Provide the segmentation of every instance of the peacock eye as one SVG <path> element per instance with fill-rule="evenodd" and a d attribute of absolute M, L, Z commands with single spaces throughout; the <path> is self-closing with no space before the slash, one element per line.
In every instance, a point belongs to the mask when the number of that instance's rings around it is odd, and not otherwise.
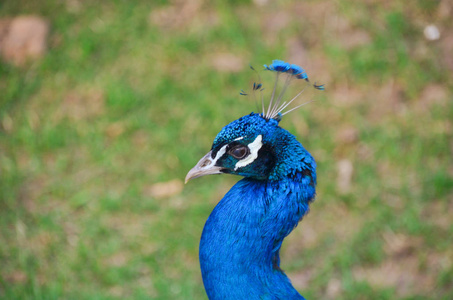
<path fill-rule="evenodd" d="M 241 159 L 245 157 L 245 156 L 249 154 L 249 148 L 245 146 L 239 145 L 241 146 L 237 146 L 231 149 L 229 152 L 230 155 L 237 159 Z"/>

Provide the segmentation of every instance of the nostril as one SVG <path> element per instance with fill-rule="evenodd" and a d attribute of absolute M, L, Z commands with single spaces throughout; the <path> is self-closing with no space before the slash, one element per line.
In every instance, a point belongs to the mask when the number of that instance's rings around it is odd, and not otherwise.
<path fill-rule="evenodd" d="M 209 165 L 211 162 L 209 159 L 205 159 L 207 160 L 204 160 L 200 166 L 202 168 L 203 168 Z"/>

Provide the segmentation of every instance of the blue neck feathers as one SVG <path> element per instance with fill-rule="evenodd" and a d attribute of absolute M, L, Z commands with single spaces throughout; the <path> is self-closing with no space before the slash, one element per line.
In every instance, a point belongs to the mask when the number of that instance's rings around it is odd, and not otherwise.
<path fill-rule="evenodd" d="M 316 181 L 315 164 L 314 159 L 299 145 L 302 150 L 298 156 L 298 165 L 291 161 L 292 168 L 288 169 L 284 166 L 286 176 L 279 176 L 278 180 L 261 180 L 246 178 L 239 181 L 224 197 L 218 204 L 210 215 L 204 228 L 200 243 L 200 261 L 203 280 L 209 299 L 304 299 L 293 287 L 288 278 L 279 267 L 280 263 L 279 252 L 283 240 L 294 228 L 308 210 L 310 201 L 314 198 Z"/>

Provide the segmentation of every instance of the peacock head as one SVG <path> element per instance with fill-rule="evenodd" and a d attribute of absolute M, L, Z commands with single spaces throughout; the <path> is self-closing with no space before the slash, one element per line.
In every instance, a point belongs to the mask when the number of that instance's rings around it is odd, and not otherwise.
<path fill-rule="evenodd" d="M 239 175 L 259 180 L 272 180 L 284 175 L 305 169 L 315 169 L 315 163 L 312 157 L 290 133 L 278 125 L 282 116 L 307 103 L 304 103 L 284 112 L 284 111 L 293 101 L 299 97 L 303 90 L 290 100 L 281 103 L 282 97 L 289 83 L 294 79 L 303 79 L 309 83 L 307 75 L 303 69 L 296 65 L 292 65 L 279 60 L 274 60 L 270 66 L 264 65 L 265 70 L 276 72 L 276 79 L 269 106 L 267 110 L 263 109 L 263 113 L 252 113 L 230 123 L 219 132 L 214 141 L 211 150 L 190 170 L 185 179 L 186 183 L 191 179 L 206 175 L 226 173 Z M 286 76 L 285 83 L 276 97 L 277 84 L 280 76 Z M 253 83 L 253 91 L 263 91 L 261 83 Z M 325 86 L 313 84 L 316 89 L 323 90 Z M 248 95 L 243 90 L 240 95 Z"/>

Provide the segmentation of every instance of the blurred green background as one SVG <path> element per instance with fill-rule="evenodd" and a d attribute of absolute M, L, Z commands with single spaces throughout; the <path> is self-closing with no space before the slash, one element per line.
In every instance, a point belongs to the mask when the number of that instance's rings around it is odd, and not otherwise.
<path fill-rule="evenodd" d="M 279 58 L 303 66 L 312 80 L 326 84 L 326 92 L 307 91 L 298 102 L 317 100 L 286 116 L 280 124 L 297 136 L 318 162 L 318 195 L 309 213 L 284 244 L 281 264 L 298 290 L 308 299 L 453 299 L 453 30 L 451 1 L 240 1 L 163 1 L 5 0 L 0 3 L 0 17 L 6 19 L 29 14 L 45 18 L 49 23 L 48 51 L 42 58 L 17 65 L 3 60 L 0 64 L 0 299 L 206 299 L 198 264 L 198 244 L 204 222 L 222 195 L 240 178 L 226 175 L 201 178 L 182 186 L 186 172 L 208 151 L 215 136 L 224 125 L 256 109 L 254 100 L 238 95 L 241 89 L 248 90 L 256 75 L 247 67 L 252 63 L 265 81 L 272 75 L 261 71 L 261 66 Z M 292 93 L 301 89 L 294 83 Z"/>

